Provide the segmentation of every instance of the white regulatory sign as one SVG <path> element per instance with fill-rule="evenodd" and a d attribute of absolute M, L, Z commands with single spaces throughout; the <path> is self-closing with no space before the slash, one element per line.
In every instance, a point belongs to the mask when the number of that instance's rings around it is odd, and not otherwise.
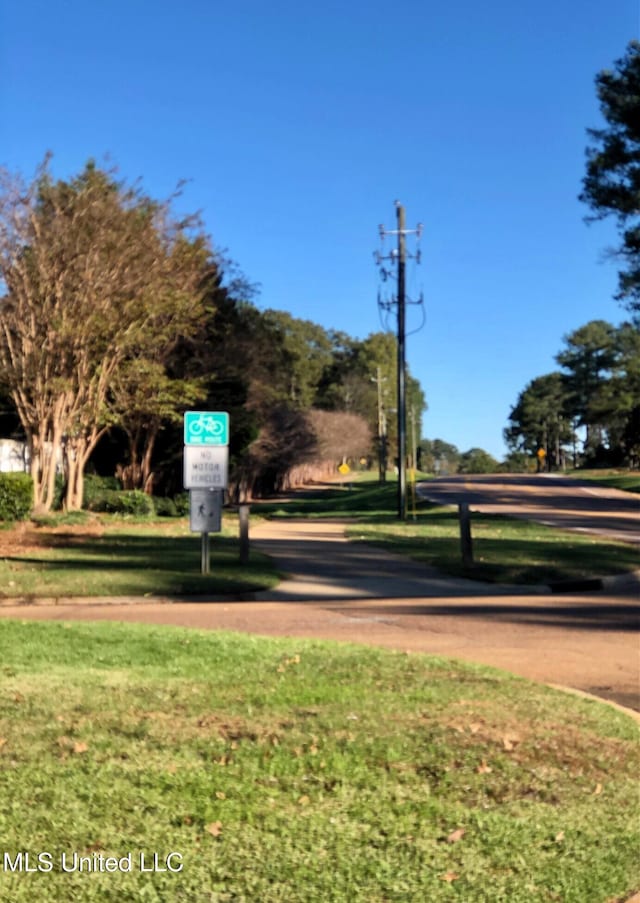
<path fill-rule="evenodd" d="M 221 531 L 221 521 L 223 494 L 221 490 L 201 489 L 193 489 L 189 491 L 190 501 L 190 528 L 191 532 L 212 533 Z"/>
<path fill-rule="evenodd" d="M 184 489 L 226 489 L 228 485 L 228 446 L 184 446 Z"/>

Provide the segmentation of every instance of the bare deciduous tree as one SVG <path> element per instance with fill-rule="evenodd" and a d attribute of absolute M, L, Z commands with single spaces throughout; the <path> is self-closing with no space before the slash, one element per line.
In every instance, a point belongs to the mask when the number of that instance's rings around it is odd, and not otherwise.
<path fill-rule="evenodd" d="M 115 419 L 109 404 L 109 389 L 123 364 L 135 358 L 137 349 L 149 347 L 159 310 L 177 304 L 198 307 L 202 255 L 182 252 L 190 224 L 176 222 L 170 211 L 170 202 L 157 203 L 91 163 L 73 180 L 53 182 L 47 157 L 30 184 L 6 171 L 0 171 L 0 276 L 6 292 L 0 301 L 0 365 L 27 437 L 34 487 L 35 510 L 47 511 L 53 502 L 56 460 L 63 456 L 66 480 L 65 503 L 70 511 L 82 505 L 84 467 L 94 446 Z"/>

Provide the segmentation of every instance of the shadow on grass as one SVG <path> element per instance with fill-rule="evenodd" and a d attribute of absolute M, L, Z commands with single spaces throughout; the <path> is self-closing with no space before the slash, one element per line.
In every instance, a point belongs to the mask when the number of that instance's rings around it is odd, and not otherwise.
<path fill-rule="evenodd" d="M 637 547 L 604 538 L 554 530 L 517 518 L 473 513 L 472 524 L 474 566 L 465 568 L 461 560 L 458 517 L 456 512 L 449 509 L 438 508 L 399 528 L 398 522 L 378 520 L 375 534 L 365 534 L 362 539 L 387 550 L 399 552 L 415 560 L 425 562 L 450 574 L 493 583 L 536 584 L 595 578 L 633 571 L 640 567 L 640 558 Z M 354 524 L 350 533 L 357 533 L 358 526 Z M 367 518 L 361 518 L 362 525 L 369 522 Z M 384 523 L 388 523 L 389 529 L 385 532 Z"/>
<path fill-rule="evenodd" d="M 70 595 L 85 591 L 76 584 L 82 574 L 86 575 L 87 594 L 100 594 L 100 586 L 95 587 L 101 573 L 116 575 L 118 593 L 227 593 L 261 590 L 276 582 L 277 574 L 267 557 L 253 552 L 248 563 L 240 564 L 238 539 L 214 535 L 210 536 L 211 573 L 201 574 L 201 548 L 199 535 L 180 536 L 142 535 L 120 533 L 97 537 L 72 534 L 58 534 L 45 540 L 46 545 L 41 556 L 25 555 L 4 556 L 4 561 L 19 565 L 34 565 L 40 573 L 57 571 L 69 574 L 69 581 L 75 583 Z M 42 592 L 56 592 L 50 583 Z M 110 589 L 106 576 L 103 587 Z"/>
<path fill-rule="evenodd" d="M 293 493 L 285 499 L 260 502 L 255 503 L 255 512 L 266 517 L 281 518 L 295 518 L 300 517 L 315 518 L 344 516 L 370 519 L 374 521 L 392 518 L 396 511 L 397 499 L 397 487 L 396 483 L 374 484 L 368 482 L 361 484 L 346 484 L 339 488 L 323 488 L 301 490 Z"/>
<path fill-rule="evenodd" d="M 452 575 L 493 583 L 506 583 L 524 585 L 559 583 L 571 580 L 585 580 L 633 571 L 640 563 L 635 549 L 601 541 L 593 545 L 528 538 L 503 540 L 499 538 L 492 539 L 476 536 L 473 541 L 474 565 L 466 568 L 461 561 L 459 541 L 456 537 L 403 537 L 393 533 L 380 533 L 373 537 L 366 537 L 365 541 L 389 551 L 399 552 L 417 561 L 421 561 Z"/>
<path fill-rule="evenodd" d="M 59 534 L 46 541 L 46 546 L 57 557 L 25 557 L 18 555 L 4 559 L 9 560 L 68 568 L 103 569 L 106 564 L 119 570 L 148 568 L 171 571 L 182 570 L 200 564 L 200 536 L 143 536 L 132 534 L 120 533 L 116 535 L 106 535 L 98 537 Z M 211 546 L 231 565 L 238 556 L 236 539 L 212 537 Z M 64 553 L 71 548 L 77 553 L 77 557 L 69 557 Z"/>

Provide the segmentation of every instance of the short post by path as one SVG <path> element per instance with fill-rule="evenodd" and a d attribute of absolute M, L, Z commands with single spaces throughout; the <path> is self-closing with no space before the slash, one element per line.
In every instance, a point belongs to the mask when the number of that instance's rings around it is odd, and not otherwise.
<path fill-rule="evenodd" d="M 250 505 L 242 502 L 239 506 L 239 529 L 240 551 L 240 564 L 247 564 L 249 560 L 249 553 L 250 549 L 249 540 L 249 519 Z"/>
<path fill-rule="evenodd" d="M 473 550 L 469 504 L 465 502 L 461 502 L 458 506 L 459 513 L 460 535 L 460 539 L 462 558 L 464 567 L 469 567 L 473 566 Z"/>

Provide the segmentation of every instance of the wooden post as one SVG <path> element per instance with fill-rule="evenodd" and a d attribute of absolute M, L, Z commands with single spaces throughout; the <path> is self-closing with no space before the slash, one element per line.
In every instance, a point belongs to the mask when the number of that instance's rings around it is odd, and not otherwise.
<path fill-rule="evenodd" d="M 460 539 L 462 558 L 464 567 L 469 567 L 473 566 L 473 551 L 469 505 L 467 502 L 461 502 L 458 507 L 459 511 Z"/>
<path fill-rule="evenodd" d="M 249 504 L 244 503 L 239 505 L 239 528 L 240 550 L 240 564 L 247 564 L 249 560 L 249 514 L 250 508 Z"/>
<path fill-rule="evenodd" d="M 406 493 L 406 365 L 405 361 L 406 349 L 405 315 L 406 305 L 405 286 L 406 246 L 405 211 L 403 206 L 396 201 L 398 230 L 397 277 L 398 281 L 397 300 L 398 307 L 397 336 L 398 359 L 397 364 L 397 397 L 398 439 L 398 516 L 399 520 L 405 521 L 407 516 Z"/>

